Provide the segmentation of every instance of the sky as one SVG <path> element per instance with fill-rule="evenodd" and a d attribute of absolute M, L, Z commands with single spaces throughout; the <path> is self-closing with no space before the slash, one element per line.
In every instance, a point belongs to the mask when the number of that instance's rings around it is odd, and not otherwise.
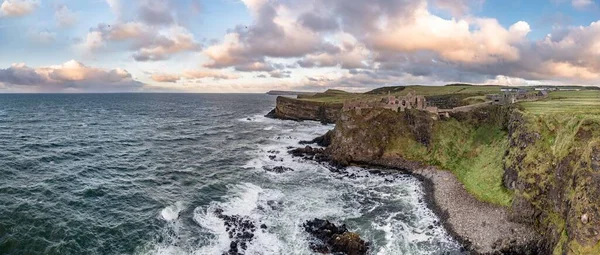
<path fill-rule="evenodd" d="M 353 91 L 365 91 L 376 87 L 408 85 L 441 85 L 451 83 L 514 85 L 600 85 L 600 4 L 594 0 L 0 0 L 0 93 L 170 92 L 243 93 L 260 93 L 273 90 L 321 91 L 332 88 Z"/>

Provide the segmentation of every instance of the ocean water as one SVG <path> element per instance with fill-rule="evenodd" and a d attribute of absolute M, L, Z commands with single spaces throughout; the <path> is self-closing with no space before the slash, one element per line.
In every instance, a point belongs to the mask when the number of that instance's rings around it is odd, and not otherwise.
<path fill-rule="evenodd" d="M 326 165 L 291 157 L 286 151 L 302 140 L 309 140 L 334 127 L 314 122 L 298 122 L 275 120 L 263 117 L 274 105 L 275 97 L 264 95 L 152 94 L 96 94 L 62 95 L 43 94 L 39 95 L 0 95 L 0 254 L 222 254 L 228 250 L 232 241 L 225 227 L 225 223 L 214 211 L 223 209 L 223 214 L 240 217 L 258 226 L 265 224 L 267 229 L 257 228 L 242 254 L 312 254 L 308 244 L 308 234 L 303 231 L 302 223 L 313 218 L 327 219 L 337 224 L 344 224 L 371 243 L 370 254 L 459 254 L 459 247 L 438 223 L 438 218 L 424 205 L 422 187 L 417 179 L 406 175 L 376 176 L 361 168 L 348 169 L 357 177 L 351 178 L 331 172 Z M 262 167 L 286 166 L 295 170 L 279 174 L 266 171 Z"/>

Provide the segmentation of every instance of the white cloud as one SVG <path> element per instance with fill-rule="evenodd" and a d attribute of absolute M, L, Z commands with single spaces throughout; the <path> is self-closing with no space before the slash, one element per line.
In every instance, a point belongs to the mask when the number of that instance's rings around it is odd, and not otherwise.
<path fill-rule="evenodd" d="M 182 80 L 197 80 L 210 78 L 216 80 L 226 80 L 237 79 L 241 77 L 236 74 L 224 72 L 216 70 L 204 69 L 195 69 L 193 70 L 186 70 L 180 74 L 156 73 L 151 74 L 150 78 L 154 81 L 162 83 L 173 83 Z"/>
<path fill-rule="evenodd" d="M 591 0 L 572 0 L 571 2 L 573 6 L 574 7 L 578 9 L 584 9 L 594 5 L 594 2 Z"/>
<path fill-rule="evenodd" d="M 181 52 L 199 50 L 201 45 L 195 41 L 194 35 L 185 28 L 176 25 L 165 28 L 158 28 L 136 21 L 124 23 L 118 23 L 110 25 L 104 24 L 100 24 L 95 28 L 91 29 L 88 33 L 85 40 L 81 42 L 79 46 L 88 51 L 93 52 L 100 50 L 106 50 L 112 43 L 125 42 L 131 45 L 129 49 L 133 51 L 132 58 L 137 61 L 157 61 L 169 59 L 173 55 Z"/>
<path fill-rule="evenodd" d="M 40 3 L 38 0 L 4 0 L 0 8 L 0 16 L 15 17 L 28 15 L 34 11 L 39 7 Z"/>
<path fill-rule="evenodd" d="M 54 15 L 55 18 L 59 26 L 64 27 L 69 27 L 74 25 L 77 21 L 77 15 L 72 11 L 65 5 L 59 5 L 56 9 Z"/>

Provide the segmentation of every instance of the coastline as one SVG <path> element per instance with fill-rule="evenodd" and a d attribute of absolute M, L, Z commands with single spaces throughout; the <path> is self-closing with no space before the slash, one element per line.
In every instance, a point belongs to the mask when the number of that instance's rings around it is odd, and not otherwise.
<path fill-rule="evenodd" d="M 543 238 L 537 234 L 531 225 L 514 222 L 510 220 L 508 208 L 479 201 L 469 193 L 453 173 L 430 166 L 425 166 L 416 162 L 411 162 L 399 159 L 382 159 L 370 162 L 336 162 L 329 157 L 326 150 L 313 150 L 314 160 L 328 163 L 335 168 L 343 168 L 349 166 L 359 166 L 365 168 L 369 168 L 382 173 L 398 172 L 411 175 L 419 180 L 422 184 L 424 195 L 423 199 L 427 206 L 439 219 L 441 224 L 451 237 L 461 245 L 467 254 L 547 254 L 551 253 Z M 315 138 L 312 143 L 322 139 L 325 135 Z"/>
<path fill-rule="evenodd" d="M 545 254 L 544 243 L 531 226 L 510 221 L 506 208 L 479 201 L 467 192 L 462 185 L 451 172 L 428 166 L 416 166 L 411 169 L 396 165 L 392 162 L 385 163 L 379 162 L 361 162 L 354 165 L 369 168 L 374 168 L 383 172 L 399 172 L 411 175 L 421 181 L 424 194 L 423 198 L 429 209 L 440 219 L 440 223 L 452 238 L 460 244 L 468 254 Z"/>

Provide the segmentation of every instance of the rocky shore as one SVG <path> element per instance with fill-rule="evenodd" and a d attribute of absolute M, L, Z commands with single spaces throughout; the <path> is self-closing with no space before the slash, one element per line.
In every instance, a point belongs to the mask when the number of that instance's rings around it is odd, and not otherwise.
<path fill-rule="evenodd" d="M 382 175 L 391 174 L 399 172 L 413 175 L 422 181 L 425 193 L 425 199 L 429 207 L 440 217 L 441 223 L 455 240 L 460 243 L 468 254 L 550 254 L 544 241 L 530 225 L 512 222 L 506 208 L 482 202 L 476 199 L 465 190 L 463 186 L 452 173 L 432 167 L 426 167 L 414 162 L 387 160 L 370 162 L 355 162 L 354 165 L 359 165 L 366 168 L 374 169 L 373 173 Z M 331 160 L 326 149 L 306 147 L 294 149 L 289 151 L 292 155 L 329 164 L 332 171 L 344 174 L 344 168 L 350 164 Z M 325 135 L 312 141 L 316 142 L 330 139 Z M 309 140 L 302 143 L 309 144 Z"/>
<path fill-rule="evenodd" d="M 368 109 L 360 112 L 344 111 L 334 118 L 337 127 L 326 135 L 303 143 L 304 147 L 290 151 L 294 155 L 334 165 L 332 170 L 343 174 L 344 166 L 355 165 L 383 169 L 376 172 L 402 171 L 418 177 L 423 181 L 430 206 L 443 220 L 444 225 L 470 253 L 480 254 L 600 254 L 600 121 L 594 116 L 590 117 L 558 115 L 542 116 L 526 112 L 516 106 L 489 106 L 466 112 L 457 113 L 438 119 L 423 111 L 396 112 L 383 109 Z M 287 113 L 293 113 L 294 102 L 290 100 L 278 101 L 277 108 L 286 109 L 270 116 L 289 120 Z M 301 106 L 309 121 L 324 111 L 317 108 L 311 109 Z M 317 143 L 327 149 L 305 147 L 312 143 Z"/>

